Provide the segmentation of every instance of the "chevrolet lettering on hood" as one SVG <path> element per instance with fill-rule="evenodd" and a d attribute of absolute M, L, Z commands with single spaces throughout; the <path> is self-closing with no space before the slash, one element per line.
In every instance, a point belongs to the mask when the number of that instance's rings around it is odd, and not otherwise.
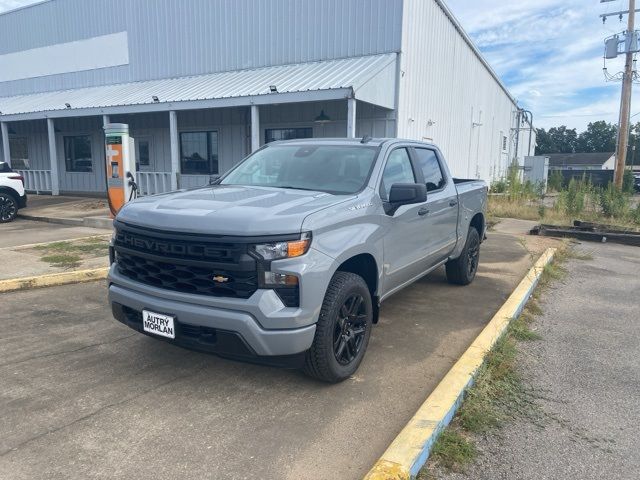
<path fill-rule="evenodd" d="M 152 253 L 167 254 L 182 256 L 201 257 L 215 257 L 220 255 L 220 250 L 214 246 L 203 244 L 180 243 L 138 236 L 125 231 L 118 231 L 115 238 L 116 244 Z"/>

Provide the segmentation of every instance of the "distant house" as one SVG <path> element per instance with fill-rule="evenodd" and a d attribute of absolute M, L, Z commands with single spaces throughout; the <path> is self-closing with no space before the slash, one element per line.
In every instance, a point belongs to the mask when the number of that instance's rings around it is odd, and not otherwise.
<path fill-rule="evenodd" d="M 545 155 L 549 158 L 549 170 L 613 170 L 615 165 L 615 152 L 596 152 L 594 153 L 567 153 L 549 154 Z"/>

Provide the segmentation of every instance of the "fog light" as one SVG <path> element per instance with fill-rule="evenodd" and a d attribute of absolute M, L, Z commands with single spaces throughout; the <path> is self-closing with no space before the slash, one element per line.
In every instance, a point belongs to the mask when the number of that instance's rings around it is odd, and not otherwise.
<path fill-rule="evenodd" d="M 294 275 L 290 275 L 273 272 L 269 271 L 264 271 L 264 285 L 287 286 L 298 286 L 298 278 Z"/>

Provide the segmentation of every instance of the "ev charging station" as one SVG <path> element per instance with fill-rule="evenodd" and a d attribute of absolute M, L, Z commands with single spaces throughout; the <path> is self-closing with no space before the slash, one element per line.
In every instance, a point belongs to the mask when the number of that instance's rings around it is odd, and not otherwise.
<path fill-rule="evenodd" d="M 109 123 L 104 126 L 106 154 L 106 182 L 109 207 L 113 218 L 125 203 L 135 198 L 137 194 L 136 173 L 135 142 L 133 138 L 129 136 L 129 125 L 120 123 Z"/>

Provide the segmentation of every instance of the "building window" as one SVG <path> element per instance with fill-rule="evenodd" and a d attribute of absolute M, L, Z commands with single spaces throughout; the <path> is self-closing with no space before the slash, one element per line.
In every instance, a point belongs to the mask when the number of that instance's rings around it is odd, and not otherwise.
<path fill-rule="evenodd" d="M 274 141 L 295 139 L 306 138 L 313 138 L 313 129 L 310 127 L 301 127 L 299 128 L 283 128 L 265 129 L 265 143 L 269 143 Z"/>
<path fill-rule="evenodd" d="M 427 191 L 431 191 L 438 190 L 445 186 L 445 181 L 439 162 L 435 153 L 433 150 L 421 148 L 415 148 L 418 166 L 422 172 L 426 186 Z"/>
<path fill-rule="evenodd" d="M 150 166 L 150 139 L 136 139 L 137 147 L 137 162 L 139 166 Z"/>
<path fill-rule="evenodd" d="M 80 136 L 66 136 L 63 138 L 64 144 L 65 164 L 67 172 L 82 172 L 84 173 L 93 171 L 92 154 L 91 137 L 88 135 L 84 135 Z"/>
<path fill-rule="evenodd" d="M 200 132 L 184 132 L 180 134 L 181 162 L 181 172 L 184 174 L 212 174 L 219 173 L 218 156 L 218 132 L 214 131 L 202 131 Z"/>
<path fill-rule="evenodd" d="M 28 144 L 27 137 L 12 137 L 9 138 L 10 158 L 12 168 L 18 170 L 30 168 L 28 154 Z"/>

